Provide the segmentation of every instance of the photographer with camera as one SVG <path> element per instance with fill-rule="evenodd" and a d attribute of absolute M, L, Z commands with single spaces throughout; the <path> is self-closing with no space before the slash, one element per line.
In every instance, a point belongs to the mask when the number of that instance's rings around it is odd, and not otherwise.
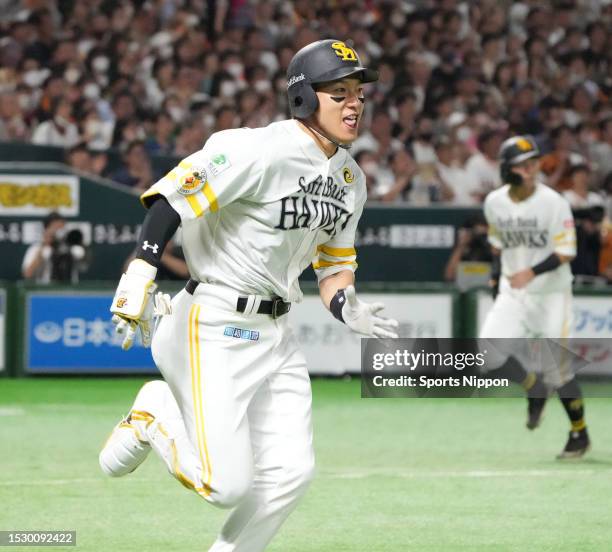
<path fill-rule="evenodd" d="M 467 219 L 458 230 L 456 244 L 446 265 L 444 276 L 446 281 L 455 282 L 459 288 L 463 290 L 488 284 L 491 273 L 492 254 L 487 239 L 488 226 L 483 214 L 475 214 Z"/>
<path fill-rule="evenodd" d="M 604 213 L 604 209 L 602 205 L 594 205 L 588 207 L 577 209 L 573 209 L 573 213 L 576 225 L 577 253 L 571 264 L 572 271 L 575 277 L 575 282 L 583 284 L 605 284 L 604 280 L 600 275 L 600 256 L 603 243 L 602 235 L 603 231 Z"/>
<path fill-rule="evenodd" d="M 59 213 L 52 212 L 43 221 L 44 228 L 42 241 L 31 245 L 26 251 L 22 264 L 22 274 L 25 279 L 33 281 L 37 283 L 46 284 L 53 282 L 78 283 L 79 275 L 87 266 L 87 252 L 83 243 L 83 233 L 77 229 L 73 229 L 68 232 L 64 232 L 66 221 Z"/>

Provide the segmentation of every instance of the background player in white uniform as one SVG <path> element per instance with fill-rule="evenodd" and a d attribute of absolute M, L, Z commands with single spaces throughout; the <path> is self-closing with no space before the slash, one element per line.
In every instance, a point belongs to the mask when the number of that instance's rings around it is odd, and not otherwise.
<path fill-rule="evenodd" d="M 570 336 L 572 320 L 572 276 L 569 263 L 576 253 L 576 241 L 573 216 L 568 202 L 556 192 L 536 180 L 539 170 L 539 150 L 534 140 L 528 136 L 518 136 L 505 140 L 500 149 L 501 175 L 505 185 L 489 194 L 485 200 L 484 209 L 489 228 L 489 241 L 502 266 L 499 280 L 499 292 L 481 330 L 480 338 L 561 338 Z M 515 356 L 510 356 L 495 372 L 522 384 L 528 392 L 528 428 L 533 429 L 538 426 L 547 396 L 546 382 L 555 387 L 571 422 L 571 429 L 568 441 L 559 458 L 577 457 L 585 453 L 589 446 L 581 391 L 572 371 L 562 364 L 547 367 L 543 375 L 527 373 Z"/>
<path fill-rule="evenodd" d="M 99 455 L 103 472 L 115 477 L 134 471 L 152 447 L 165 462 L 172 476 L 214 505 L 234 508 L 210 551 L 262 551 L 306 490 L 314 469 L 311 420 L 311 392 L 306 364 L 285 316 L 292 302 L 302 298 L 297 278 L 311 261 L 317 274 L 321 298 L 333 315 L 359 334 L 381 337 L 396 337 L 397 322 L 377 316 L 383 305 L 362 303 L 356 296 L 353 285 L 356 266 L 355 231 L 366 197 L 365 177 L 346 149 L 356 139 L 363 108 L 363 83 L 377 80 L 376 72 L 362 67 L 355 51 L 338 40 L 321 40 L 297 52 L 288 69 L 288 93 L 293 119 L 274 123 L 265 128 L 228 130 L 213 135 L 201 150 L 188 157 L 141 197 L 149 211 L 143 225 L 139 254 L 122 277 L 111 309 L 128 348 L 137 329 L 150 340 L 151 310 L 172 311 L 162 317 L 152 342 L 152 354 L 166 382 L 147 383 L 140 391 L 127 418 L 116 427 Z M 183 233 L 183 248 L 192 279 L 169 307 L 161 296 L 153 298 L 156 269 L 163 247 L 180 223 Z"/>

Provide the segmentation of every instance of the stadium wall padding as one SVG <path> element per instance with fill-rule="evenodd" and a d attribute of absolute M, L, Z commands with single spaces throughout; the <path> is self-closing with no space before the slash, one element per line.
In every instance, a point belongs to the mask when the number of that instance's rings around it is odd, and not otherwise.
<path fill-rule="evenodd" d="M 40 374 L 142 374 L 155 372 L 148 350 L 138 346 L 130 353 L 123 352 L 114 336 L 109 309 L 114 289 L 108 282 L 87 282 L 75 287 L 3 283 L 0 287 L 6 294 L 4 364 L 7 368 L 0 375 L 30 376 Z M 489 292 L 482 289 L 461 293 L 452 284 L 380 283 L 360 283 L 360 296 L 367 301 L 383 301 L 387 305 L 386 314 L 400 320 L 400 335 L 406 337 L 475 337 L 483 314 L 491 301 Z M 290 312 L 292 325 L 306 355 L 311 373 L 318 375 L 335 375 L 358 371 L 359 338 L 324 312 L 314 283 L 304 283 L 305 300 Z M 581 288 L 576 290 L 575 311 L 578 336 L 612 338 L 612 294 L 606 289 Z M 163 292 L 174 293 L 182 288 L 175 282 L 159 282 Z M 605 374 L 612 375 L 612 364 Z"/>

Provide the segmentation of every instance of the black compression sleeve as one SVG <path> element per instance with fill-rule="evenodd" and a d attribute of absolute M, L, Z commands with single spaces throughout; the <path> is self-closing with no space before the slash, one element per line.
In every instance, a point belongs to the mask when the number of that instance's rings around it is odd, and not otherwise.
<path fill-rule="evenodd" d="M 159 267 L 161 256 L 168 242 L 173 236 L 181 222 L 179 214 L 176 212 L 164 197 L 160 197 L 150 208 L 147 213 L 143 222 L 135 257 L 141 259 L 154 266 Z"/>
<path fill-rule="evenodd" d="M 541 262 L 531 268 L 535 275 L 538 275 L 550 271 L 554 270 L 561 265 L 561 261 L 558 255 L 553 253 Z"/>

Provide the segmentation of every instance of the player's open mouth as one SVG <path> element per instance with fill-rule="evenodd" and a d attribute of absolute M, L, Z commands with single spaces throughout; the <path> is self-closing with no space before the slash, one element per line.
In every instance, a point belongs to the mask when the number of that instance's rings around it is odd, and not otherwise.
<path fill-rule="evenodd" d="M 358 122 L 358 118 L 357 114 L 353 114 L 343 118 L 343 122 L 350 128 L 354 130 L 355 129 L 357 128 Z"/>

